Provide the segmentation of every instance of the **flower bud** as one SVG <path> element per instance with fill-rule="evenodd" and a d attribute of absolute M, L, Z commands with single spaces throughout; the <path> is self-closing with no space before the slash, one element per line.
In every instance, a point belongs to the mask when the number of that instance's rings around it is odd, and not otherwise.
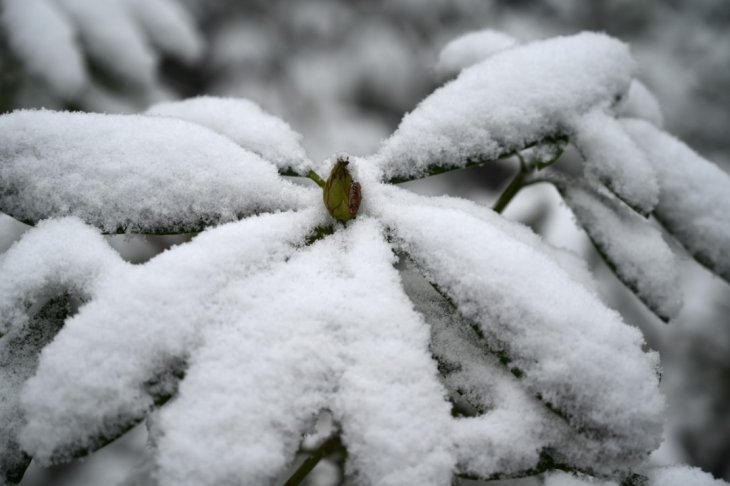
<path fill-rule="evenodd" d="M 353 181 L 352 176 L 347 168 L 349 161 L 344 157 L 338 157 L 337 161 L 331 171 L 330 175 L 325 184 L 323 197 L 325 205 L 331 215 L 340 222 L 346 222 L 355 217 L 359 208 L 361 200 L 361 187 L 359 183 Z"/>

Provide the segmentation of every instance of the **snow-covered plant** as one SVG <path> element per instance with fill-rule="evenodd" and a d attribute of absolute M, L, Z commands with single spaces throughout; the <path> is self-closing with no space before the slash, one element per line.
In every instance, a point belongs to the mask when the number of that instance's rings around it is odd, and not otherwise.
<path fill-rule="evenodd" d="M 618 277 L 659 317 L 669 321 L 681 307 L 674 251 L 654 219 L 701 263 L 730 280 L 730 177 L 659 127 L 655 99 L 635 80 L 636 68 L 626 45 L 605 35 L 588 33 L 519 46 L 483 47 L 486 57 L 424 100 L 372 157 L 339 156 L 318 165 L 307 158 L 296 132 L 249 101 L 205 97 L 156 105 L 141 115 L 109 115 L 22 110 L 0 117 L 0 210 L 34 227 L 0 258 L 0 376 L 4 392 L 0 406 L 0 469 L 7 483 L 18 482 L 31 458 L 44 466 L 83 456 L 107 444 L 141 421 L 147 421 L 153 450 L 151 480 L 160 485 L 268 485 L 284 474 L 319 411 L 329 410 L 337 426 L 287 484 L 298 484 L 313 464 L 338 442 L 347 450 L 347 476 L 358 485 L 449 485 L 453 477 L 504 479 L 549 472 L 545 484 L 593 484 L 593 475 L 610 484 L 714 483 L 706 474 L 683 467 L 658 467 L 647 459 L 662 439 L 664 402 L 658 388 L 660 368 L 657 353 L 644 351 L 642 335 L 601 302 L 585 265 L 575 255 L 546 244 L 530 230 L 497 215 L 524 185 L 553 183 Z M 418 196 L 396 184 L 513 156 L 520 160 L 519 170 L 492 210 L 455 198 Z M 138 266 L 123 261 L 99 233 L 202 233 Z M 550 168 L 569 142 L 585 157 L 585 175 L 569 177 Z M 471 57 L 450 48 L 459 68 Z M 285 176 L 307 177 L 317 184 L 301 184 Z"/>

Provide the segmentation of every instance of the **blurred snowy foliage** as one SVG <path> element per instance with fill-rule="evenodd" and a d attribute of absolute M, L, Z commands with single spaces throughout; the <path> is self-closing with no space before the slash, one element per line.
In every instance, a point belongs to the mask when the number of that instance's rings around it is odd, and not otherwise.
<path fill-rule="evenodd" d="M 131 12 L 144 2 L 110 1 L 107 13 L 123 8 L 122 21 L 104 25 L 130 25 L 134 34 L 125 38 L 137 49 L 121 49 L 112 42 L 88 44 L 88 17 L 70 16 L 74 4 L 105 2 L 5 0 L 0 48 L 0 110 L 40 106 L 112 112 L 140 112 L 158 100 L 206 94 L 249 98 L 287 121 L 304 136 L 306 151 L 315 162 L 342 150 L 354 154 L 371 154 L 392 131 L 402 116 L 446 79 L 438 55 L 443 47 L 462 34 L 487 28 L 504 32 L 519 43 L 587 29 L 602 30 L 629 42 L 640 67 L 638 89 L 635 84 L 615 112 L 622 116 L 639 116 L 677 135 L 696 150 L 721 165 L 730 161 L 726 128 L 730 123 L 730 31 L 730 4 L 715 0 L 649 2 L 558 0 L 517 2 L 470 0 L 309 1 L 181 0 L 184 10 L 167 0 L 153 3 L 182 13 L 153 28 Z M 679 269 L 687 306 L 666 328 L 631 295 L 599 261 L 585 233 L 572 226 L 570 214 L 555 193 L 538 184 L 525 190 L 507 209 L 506 216 L 526 222 L 545 236 L 546 240 L 581 252 L 592 265 L 602 298 L 641 328 L 650 346 L 661 352 L 671 418 L 669 433 L 680 447 L 683 460 L 730 480 L 730 378 L 729 313 L 724 303 L 730 298 L 729 286 L 685 259 Z M 460 176 L 443 176 L 408 186 L 424 193 L 462 195 L 486 204 L 510 171 L 506 163 Z M 137 262 L 146 260 L 174 239 L 106 236 L 107 240 Z M 26 227 L 4 215 L 0 221 L 0 249 L 6 249 Z M 569 151 L 558 168 L 576 176 L 577 155 Z M 10 15 L 23 16 L 23 10 L 41 12 L 8 26 Z M 563 475 L 547 478 L 548 484 L 574 484 Z M 38 50 L 53 35 L 60 35 L 52 50 Z M 34 24 L 43 14 L 54 29 L 41 29 Z M 339 475 L 322 473 L 323 482 Z M 87 479 L 85 484 L 100 484 L 98 479 Z M 699 227 L 713 220 L 697 219 Z M 255 147 L 242 147 L 261 156 Z M 87 12 L 106 9 L 97 6 Z"/>

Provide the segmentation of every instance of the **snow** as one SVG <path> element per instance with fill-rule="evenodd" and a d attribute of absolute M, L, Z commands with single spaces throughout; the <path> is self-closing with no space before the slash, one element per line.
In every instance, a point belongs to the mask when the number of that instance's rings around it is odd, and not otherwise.
<path fill-rule="evenodd" d="M 371 196 L 371 207 L 377 207 L 383 222 L 390 229 L 395 247 L 411 256 L 429 280 L 437 284 L 454 302 L 465 317 L 476 322 L 492 348 L 505 352 L 512 360 L 511 365 L 522 372 L 524 385 L 534 395 L 561 413 L 571 425 L 589 437 L 600 437 L 601 463 L 595 461 L 597 451 L 589 449 L 572 451 L 585 456 L 576 461 L 586 467 L 607 471 L 628 467 L 658 446 L 661 438 L 663 401 L 657 387 L 657 354 L 641 352 L 643 340 L 639 331 L 624 324 L 618 315 L 601 304 L 597 297 L 575 281 L 546 255 L 468 214 L 441 206 L 435 201 L 392 188 Z"/>
<path fill-rule="evenodd" d="M 678 260 L 663 238 L 659 229 L 608 195 L 600 194 L 573 181 L 560 186 L 565 202 L 572 210 L 579 225 L 583 227 L 598 249 L 615 269 L 618 277 L 654 312 L 662 319 L 668 320 L 676 316 L 682 307 L 682 296 Z"/>
<path fill-rule="evenodd" d="M 142 85 L 151 85 L 154 81 L 157 55 L 145 41 L 141 29 L 128 14 L 120 0 L 108 0 L 101 2 L 94 0 L 55 0 L 56 4 L 63 10 L 65 15 L 74 23 L 79 40 L 87 50 L 90 57 L 104 66 L 111 72 L 123 79 Z"/>
<path fill-rule="evenodd" d="M 322 223 L 323 213 L 309 210 L 301 213 L 290 212 L 251 218 L 204 232 L 191 242 L 166 251 L 143 265 L 119 264 L 94 282 L 89 292 L 93 298 L 68 320 L 54 341 L 44 349 L 36 375 L 27 382 L 21 394 L 21 401 L 26 413 L 27 423 L 21 432 L 21 444 L 41 465 L 71 458 L 76 453 L 101 446 L 105 438 L 112 438 L 141 419 L 155 403 L 175 390 L 176 374 L 197 344 L 202 328 L 219 326 L 220 320 L 239 313 L 236 303 L 217 298 L 228 285 L 269 271 L 274 263 L 286 260 L 315 225 Z M 19 243 L 19 248 L 30 238 L 43 236 L 40 228 L 28 232 Z M 37 256 L 39 242 L 29 241 L 26 252 Z M 96 242 L 97 251 L 113 252 L 107 245 Z M 80 247 L 77 259 L 83 258 L 85 248 Z"/>
<path fill-rule="evenodd" d="M 627 119 L 622 122 L 624 128 L 640 148 L 645 151 L 657 175 L 661 192 L 654 214 L 664 227 L 681 242 L 696 259 L 725 280 L 730 280 L 730 212 L 730 175 L 699 155 L 679 140 L 645 121 L 634 119 Z"/>
<path fill-rule="evenodd" d="M 392 267 L 393 256 L 374 221 L 362 217 L 344 230 L 297 253 L 290 260 L 257 279 L 238 282 L 217 297 L 234 304 L 219 327 L 206 329 L 203 346 L 193 359 L 177 399 L 160 412 L 159 475 L 162 484 L 222 484 L 231 478 L 246 484 L 269 483 L 294 456 L 301 433 L 306 431 L 320 409 L 328 405 L 341 425 L 348 452 L 348 471 L 364 484 L 390 485 L 413 484 L 437 485 L 449 483 L 453 461 L 446 437 L 450 417 L 428 348 L 428 331 L 400 289 L 398 275 Z"/>
<path fill-rule="evenodd" d="M 306 175 L 311 168 L 311 164 L 301 144 L 302 136 L 296 132 L 284 121 L 266 112 L 257 104 L 245 99 L 223 98 L 205 96 L 181 101 L 173 101 L 156 104 L 146 111 L 147 115 L 172 117 L 203 125 L 228 138 L 243 148 L 258 154 L 263 158 L 273 163 L 282 172 L 289 170 L 301 175 Z"/>
<path fill-rule="evenodd" d="M 150 42 L 163 52 L 189 63 L 197 61 L 203 53 L 204 41 L 193 22 L 193 20 L 179 4 L 171 0 L 124 0 L 124 5 L 131 13 L 133 17 L 144 30 Z"/>
<path fill-rule="evenodd" d="M 686 466 L 667 466 L 669 467 L 657 468 L 650 470 L 649 475 L 651 486 L 684 486 L 688 485 L 697 486 L 728 486 L 727 482 L 718 479 L 714 479 L 711 475 L 697 468 Z"/>
<path fill-rule="evenodd" d="M 618 121 L 600 109 L 596 109 L 575 118 L 570 122 L 575 135 L 571 139 L 585 160 L 585 171 L 587 179 L 600 187 L 600 181 L 624 201 L 641 214 L 649 214 L 655 206 L 659 197 L 659 188 L 654 171 L 646 156 L 625 132 Z"/>
<path fill-rule="evenodd" d="M 313 204 L 319 194 L 280 179 L 274 166 L 206 128 L 180 120 L 134 115 L 108 115 L 42 111 L 19 111 L 0 117 L 0 209 L 22 221 L 37 221 L 45 218 L 73 215 L 108 232 L 173 232 L 198 231 L 203 226 L 234 220 L 254 213 L 291 209 Z"/>
<path fill-rule="evenodd" d="M 606 106 L 617 96 L 626 92 L 634 75 L 635 64 L 626 45 L 603 34 L 584 33 L 573 36 L 557 38 L 507 49 L 461 72 L 458 78 L 434 92 L 403 118 L 399 127 L 372 159 L 383 171 L 382 178 L 387 180 L 417 179 L 437 167 L 464 167 L 468 162 L 488 161 L 546 138 L 564 133 L 575 118 L 599 106 Z M 625 169 L 614 163 L 604 171 Z"/>
<path fill-rule="evenodd" d="M 88 82 L 84 61 L 74 36 L 74 28 L 53 1 L 41 0 L 6 0 L 2 6 L 2 22 L 9 44 L 28 72 L 46 81 L 53 91 L 65 98 L 72 98 L 79 93 Z"/>
<path fill-rule="evenodd" d="M 188 62 L 194 61 L 202 54 L 203 44 L 192 19 L 182 7 L 170 0 L 50 0 L 10 0 L 4 2 L 2 21 L 8 36 L 10 47 L 31 74 L 45 81 L 55 94 L 64 99 L 80 99 L 90 83 L 85 64 L 87 56 L 123 82 L 131 82 L 149 88 L 155 84 L 158 56 L 157 48 L 165 53 Z"/>
<path fill-rule="evenodd" d="M 465 68 L 469 67 L 482 61 L 501 51 L 517 45 L 517 40 L 504 33 L 490 29 L 486 29 L 478 31 L 469 32 L 450 41 L 440 52 L 437 67 L 443 73 L 451 75 L 456 74 Z"/>
<path fill-rule="evenodd" d="M 97 231 L 87 226 L 77 218 L 70 217 L 57 220 L 43 221 L 27 232 L 5 253 L 0 256 L 0 297 L 0 336 L 15 328 L 23 328 L 28 322 L 28 311 L 34 303 L 41 303 L 66 291 L 74 295 L 86 298 L 90 297 L 98 280 L 112 272 L 122 263 L 117 254 L 109 247 Z"/>
<path fill-rule="evenodd" d="M 664 125 L 664 120 L 660 105 L 657 99 L 654 95 L 641 81 L 633 80 L 627 96 L 621 99 L 614 110 L 617 116 L 623 117 L 640 118 L 648 121 L 660 128 Z"/>

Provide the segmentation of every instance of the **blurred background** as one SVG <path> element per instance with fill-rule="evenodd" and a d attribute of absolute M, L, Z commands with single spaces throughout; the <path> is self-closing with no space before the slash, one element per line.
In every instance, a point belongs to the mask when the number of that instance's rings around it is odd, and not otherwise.
<path fill-rule="evenodd" d="M 604 31 L 629 43 L 640 66 L 640 79 L 654 92 L 662 107 L 666 128 L 726 171 L 730 171 L 730 5 L 727 0 L 609 0 L 590 2 L 583 0 L 217 0 L 0 0 L 0 112 L 37 107 L 117 113 L 137 113 L 156 101 L 206 94 L 250 98 L 303 134 L 308 155 L 317 161 L 341 152 L 359 155 L 371 154 L 418 102 L 454 75 L 438 64 L 439 52 L 448 41 L 468 31 L 490 28 L 504 32 L 523 42 L 586 30 Z M 670 406 L 666 453 L 730 481 L 730 286 L 707 272 L 687 257 L 683 259 L 685 307 L 681 315 L 667 325 L 660 322 L 628 292 L 601 261 L 552 188 L 538 185 L 525 189 L 506 210 L 505 216 L 526 223 L 550 242 L 576 251 L 594 267 L 604 300 L 645 333 L 648 346 L 662 353 L 664 387 Z M 45 470 L 32 466 L 22 485 L 117 485 L 144 459 L 146 432 L 140 427 L 84 462 Z M 516 160 L 505 160 L 489 166 L 447 174 L 407 184 L 412 189 L 425 194 L 449 194 L 491 204 L 516 167 Z M 112 237 L 109 241 L 129 260 L 141 263 L 168 246 L 185 241 L 184 237 Z M 27 227 L 0 213 L 0 252 L 8 248 Z M 337 464 L 326 462 L 312 475 L 318 484 L 340 484 Z M 578 160 L 569 152 L 559 163 L 568 171 Z"/>

